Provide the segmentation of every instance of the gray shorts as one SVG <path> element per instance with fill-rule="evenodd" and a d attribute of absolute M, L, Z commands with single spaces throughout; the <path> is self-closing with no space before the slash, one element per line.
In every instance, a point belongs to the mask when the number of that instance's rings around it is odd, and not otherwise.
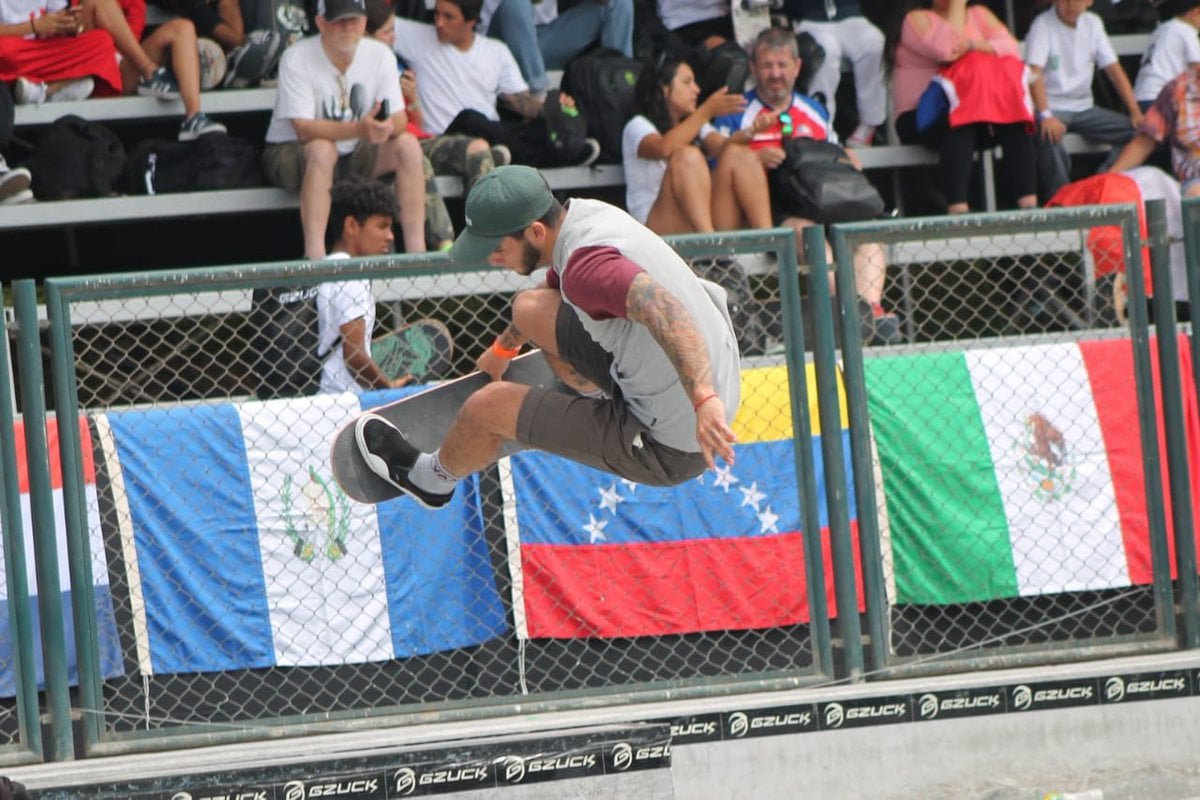
<path fill-rule="evenodd" d="M 642 484 L 668 486 L 680 484 L 701 474 L 707 468 L 702 453 L 683 452 L 654 441 L 647 426 L 633 414 L 610 375 L 611 355 L 596 344 L 568 305 L 564 303 L 560 308 L 556 322 L 556 337 L 560 356 L 608 394 L 612 399 L 594 399 L 541 387 L 533 387 L 522 402 L 517 421 L 517 440 L 529 447 L 556 454 Z"/>
<path fill-rule="evenodd" d="M 262 164 L 265 182 L 292 191 L 299 191 L 302 184 L 306 162 L 303 143 L 297 142 L 266 144 L 262 158 Z M 334 176 L 334 181 L 357 177 L 362 178 L 371 178 L 377 158 L 378 146 L 361 139 L 353 152 L 339 157 Z"/>

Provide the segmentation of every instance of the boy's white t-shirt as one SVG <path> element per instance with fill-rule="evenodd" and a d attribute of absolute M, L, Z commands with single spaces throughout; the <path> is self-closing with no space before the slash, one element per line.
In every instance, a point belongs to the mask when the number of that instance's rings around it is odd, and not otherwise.
<path fill-rule="evenodd" d="M 319 285 L 317 295 L 318 325 L 318 353 L 329 353 L 323 361 L 320 388 L 320 392 L 351 392 L 357 395 L 364 391 L 346 365 L 343 354 L 343 343 L 340 339 L 342 325 L 363 318 L 369 351 L 375 321 L 375 302 L 369 279 L 341 282 L 330 281 Z M 347 252 L 328 254 L 327 259 L 349 259 Z"/>
<path fill-rule="evenodd" d="M 626 211 L 643 225 L 658 196 L 667 167 L 667 160 L 642 158 L 636 154 L 640 143 L 646 136 L 660 132 L 648 118 L 642 115 L 636 115 L 625 125 L 622 136 L 622 156 L 626 185 Z M 699 134 L 700 139 L 717 130 L 709 123 L 704 123 Z"/>
<path fill-rule="evenodd" d="M 1190 63 L 1200 63 L 1200 33 L 1196 28 L 1177 18 L 1173 18 L 1157 26 L 1142 57 L 1134 86 L 1135 98 L 1140 101 L 1153 102 L 1166 83 L 1188 69 Z"/>
<path fill-rule="evenodd" d="M 291 119 L 354 121 L 368 114 L 377 102 L 387 99 L 392 113 L 403 110 L 405 106 L 399 83 L 399 70 L 394 56 L 385 44 L 367 37 L 360 41 L 353 60 L 343 76 L 324 53 L 320 36 L 300 40 L 286 48 L 280 61 L 277 97 L 266 136 L 266 143 L 292 142 L 298 139 Z M 337 140 L 337 150 L 342 156 L 354 151 L 358 138 Z"/>
<path fill-rule="evenodd" d="M 493 121 L 500 120 L 496 104 L 499 95 L 526 92 L 530 88 L 522 77 L 512 53 L 503 42 L 476 34 L 472 46 L 466 51 L 438 41 L 436 30 L 433 26 L 397 17 L 395 21 L 395 50 L 414 70 L 418 78 L 418 89 L 424 112 L 425 129 L 436 135 L 444 133 L 446 128 L 462 110 L 474 109 Z"/>
<path fill-rule="evenodd" d="M 1025 40 L 1025 61 L 1028 65 L 1042 68 L 1049 106 L 1053 110 L 1076 112 L 1092 108 L 1095 104 L 1091 90 L 1095 68 L 1103 69 L 1118 61 L 1100 17 L 1092 12 L 1083 13 L 1073 28 L 1063 23 L 1053 7 L 1035 17 Z"/>

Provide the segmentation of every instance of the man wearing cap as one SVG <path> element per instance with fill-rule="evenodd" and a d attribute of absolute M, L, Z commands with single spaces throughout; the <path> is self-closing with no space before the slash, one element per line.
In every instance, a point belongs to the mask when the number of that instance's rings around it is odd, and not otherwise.
<path fill-rule="evenodd" d="M 715 466 L 716 456 L 732 464 L 735 436 L 730 426 L 740 401 L 740 360 L 723 289 L 698 278 L 663 240 L 616 207 L 600 201 L 575 198 L 560 206 L 538 170 L 516 165 L 500 167 L 477 181 L 466 202 L 466 227 L 449 254 L 464 265 L 485 262 L 528 276 L 540 265 L 550 265 L 545 285 L 514 297 L 511 323 L 477 364 L 495 380 L 467 399 L 438 451 L 426 454 L 413 447 L 399 430 L 378 415 L 363 415 L 356 425 L 356 439 L 363 458 L 374 472 L 431 509 L 448 503 L 458 480 L 496 461 L 503 441 L 514 440 L 647 485 L 677 485 Z M 508 364 L 526 342 L 538 346 L 572 393 L 501 380 Z"/>
<path fill-rule="evenodd" d="M 330 189 L 334 180 L 354 177 L 375 178 L 395 172 L 394 189 L 406 252 L 424 252 L 424 173 L 419 142 L 406 130 L 407 120 L 395 58 L 384 43 L 365 37 L 366 17 L 364 0 L 322 0 L 316 20 L 319 36 L 301 40 L 286 49 L 280 61 L 277 99 L 268 129 L 263 159 L 264 172 L 268 182 L 300 193 L 300 208 L 306 258 L 320 258 L 326 255 L 324 236 L 330 209 Z"/>

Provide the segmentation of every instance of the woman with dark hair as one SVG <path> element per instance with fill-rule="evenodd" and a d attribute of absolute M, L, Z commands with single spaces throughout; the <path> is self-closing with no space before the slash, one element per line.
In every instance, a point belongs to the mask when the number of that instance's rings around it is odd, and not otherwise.
<path fill-rule="evenodd" d="M 1003 69 L 996 66 L 1001 61 L 1020 58 L 1019 44 L 1006 27 L 987 7 L 969 0 L 903 0 L 895 11 L 885 45 L 885 59 L 893 79 L 893 94 L 897 134 L 903 143 L 919 143 L 938 150 L 948 213 L 968 213 L 968 194 L 974 150 L 999 144 L 1003 151 L 1005 168 L 999 173 L 1006 181 L 1008 191 L 1021 208 L 1037 207 L 1032 110 L 1026 109 L 1028 120 L 1009 121 L 1012 109 L 1005 109 L 997 122 L 979 120 L 955 124 L 947 115 L 922 131 L 916 123 L 919 100 L 932 79 L 951 65 L 967 69 L 994 69 L 998 80 Z M 969 91 L 959 97 L 960 107 L 971 105 Z M 990 113 L 987 109 L 970 109 L 973 117 Z M 1024 89 L 1024 78 L 1018 78 L 1020 88 Z"/>
<path fill-rule="evenodd" d="M 772 220 L 765 172 L 747 145 L 753 134 L 749 129 L 726 139 L 710 124 L 713 118 L 742 111 L 746 99 L 722 87 L 697 106 L 700 90 L 690 64 L 666 54 L 642 70 L 635 91 L 635 115 L 624 127 L 622 146 L 626 185 L 626 206 L 629 213 L 656 233 L 665 234 L 771 227 Z M 708 158 L 716 160 L 711 170 Z"/>

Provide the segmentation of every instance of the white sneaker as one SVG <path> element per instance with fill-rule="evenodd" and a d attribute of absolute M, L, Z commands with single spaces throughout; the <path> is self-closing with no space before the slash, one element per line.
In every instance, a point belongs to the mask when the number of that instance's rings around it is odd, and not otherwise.
<path fill-rule="evenodd" d="M 94 80 L 90 77 L 82 78 L 68 81 L 55 91 L 48 94 L 46 98 L 47 102 L 64 102 L 85 100 L 91 95 L 94 89 Z"/>
<path fill-rule="evenodd" d="M 0 203 L 6 204 L 23 202 L 25 201 L 14 199 L 21 194 L 30 190 L 31 182 L 31 174 L 29 170 L 21 167 L 0 171 Z"/>
<path fill-rule="evenodd" d="M 15 103 L 19 105 L 39 105 L 46 101 L 47 94 L 46 84 L 33 81 L 23 77 L 18 77 L 14 85 L 14 95 Z"/>
<path fill-rule="evenodd" d="M 0 206 L 6 206 L 17 205 L 32 202 L 34 201 L 34 195 L 31 189 L 24 189 L 11 196 L 0 199 Z"/>

